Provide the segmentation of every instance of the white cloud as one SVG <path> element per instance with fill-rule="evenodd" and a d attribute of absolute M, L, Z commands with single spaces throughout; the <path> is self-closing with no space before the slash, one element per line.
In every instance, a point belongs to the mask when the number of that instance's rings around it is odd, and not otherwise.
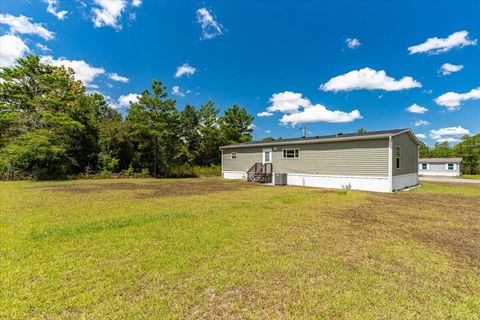
<path fill-rule="evenodd" d="M 451 127 L 443 128 L 436 130 L 430 130 L 430 132 L 429 137 L 434 140 L 438 142 L 458 142 L 460 137 L 464 136 L 465 135 L 470 135 L 470 131 L 467 129 L 465 129 L 460 126 L 456 127 Z"/>
<path fill-rule="evenodd" d="M 129 82 L 129 78 L 122 76 L 121 76 L 116 73 L 110 73 L 109 76 L 110 79 L 114 81 L 125 83 L 127 83 Z"/>
<path fill-rule="evenodd" d="M 271 133 L 271 130 L 265 130 L 264 132 L 268 134 Z"/>
<path fill-rule="evenodd" d="M 32 23 L 32 18 L 27 17 L 22 15 L 18 16 L 14 16 L 9 14 L 0 14 L 0 24 L 4 24 L 9 25 L 11 33 L 26 34 L 30 34 L 39 36 L 46 40 L 50 40 L 54 39 L 54 33 L 48 30 L 39 23 Z"/>
<path fill-rule="evenodd" d="M 317 104 L 305 109 L 301 112 L 285 115 L 280 119 L 280 122 L 285 125 L 289 124 L 294 125 L 301 123 L 323 122 L 336 123 L 340 123 L 351 122 L 358 119 L 362 119 L 362 117 L 358 110 L 354 110 L 348 113 L 336 110 L 328 110 L 324 105 Z"/>
<path fill-rule="evenodd" d="M 196 68 L 191 66 L 187 63 L 185 63 L 181 66 L 177 67 L 176 73 L 175 74 L 175 78 L 178 78 L 184 75 L 188 76 L 192 75 L 196 72 Z"/>
<path fill-rule="evenodd" d="M 91 86 L 93 81 L 96 77 L 105 73 L 104 69 L 100 67 L 94 67 L 90 65 L 86 62 L 82 60 L 69 60 L 62 57 L 55 59 L 51 56 L 42 56 L 40 60 L 44 63 L 56 66 L 64 66 L 68 68 L 72 68 L 74 70 L 76 79 L 81 81 L 87 86 Z"/>
<path fill-rule="evenodd" d="M 256 130 L 259 128 L 254 124 L 253 123 L 249 125 L 248 128 L 249 129 Z"/>
<path fill-rule="evenodd" d="M 428 109 L 415 103 L 415 104 L 410 105 L 406 110 L 407 112 L 414 113 L 423 114 L 427 112 L 428 110 Z"/>
<path fill-rule="evenodd" d="M 348 48 L 353 49 L 355 49 L 361 46 L 361 42 L 356 38 L 348 38 L 345 40 L 345 44 L 346 44 Z"/>
<path fill-rule="evenodd" d="M 92 9 L 94 15 L 92 20 L 96 28 L 107 26 L 112 27 L 117 30 L 120 30 L 122 27 L 118 20 L 121 18 L 122 13 L 125 9 L 127 4 L 125 0 L 92 0 L 100 7 Z"/>
<path fill-rule="evenodd" d="M 300 107 L 307 107 L 311 105 L 310 100 L 303 98 L 301 93 L 297 93 L 289 91 L 283 91 L 285 92 L 277 93 L 273 94 L 269 101 L 273 104 L 266 109 L 269 113 L 273 112 L 278 111 L 285 113 L 293 113 L 297 112 Z"/>
<path fill-rule="evenodd" d="M 7 35 L 0 36 L 0 67 L 10 67 L 14 65 L 17 59 L 23 57 L 24 54 L 29 51 L 28 46 L 24 43 L 22 39 L 14 35 L 7 34 Z"/>
<path fill-rule="evenodd" d="M 461 142 L 463 140 L 456 138 L 451 137 L 447 138 L 443 138 L 436 140 L 437 142 L 442 143 L 444 142 L 453 143 Z"/>
<path fill-rule="evenodd" d="M 280 120 L 281 124 L 286 125 L 295 125 L 301 123 L 324 122 L 336 123 L 349 122 L 362 118 L 358 110 L 354 110 L 348 113 L 336 110 L 329 110 L 324 106 L 320 104 L 312 104 L 309 99 L 303 97 L 301 93 L 297 93 L 289 91 L 282 92 L 273 94 L 269 100 L 272 104 L 265 113 L 270 114 L 276 111 L 285 113 Z"/>
<path fill-rule="evenodd" d="M 56 17 L 60 20 L 64 20 L 65 19 L 67 14 L 68 14 L 68 11 L 64 10 L 58 11 L 59 0 L 42 0 L 49 5 L 47 7 L 47 12 L 50 13 Z"/>
<path fill-rule="evenodd" d="M 415 120 L 414 126 L 425 126 L 430 124 L 430 122 L 423 120 L 417 120 L 416 122 Z"/>
<path fill-rule="evenodd" d="M 132 0 L 132 6 L 136 7 L 140 7 L 142 4 L 142 0 Z"/>
<path fill-rule="evenodd" d="M 424 139 L 425 139 L 428 137 L 424 134 L 418 133 L 420 134 L 415 134 L 417 138 Z"/>
<path fill-rule="evenodd" d="M 448 110 L 453 111 L 459 109 L 461 102 L 469 100 L 476 100 L 480 99 L 480 86 L 466 93 L 446 92 L 433 100 L 439 105 L 447 107 Z"/>
<path fill-rule="evenodd" d="M 324 106 L 320 104 L 316 104 L 300 112 L 289 114 L 285 114 L 280 120 L 281 124 L 288 125 L 288 124 L 295 125 L 300 123 L 317 122 L 327 122 L 334 123 L 351 122 L 358 119 L 362 119 L 362 117 L 359 110 L 354 110 L 351 112 L 346 112 L 335 110 L 329 110 Z"/>
<path fill-rule="evenodd" d="M 185 91 L 183 90 L 178 86 L 173 86 L 172 89 L 171 94 L 174 95 L 183 97 L 187 94 L 191 93 L 190 89 Z"/>
<path fill-rule="evenodd" d="M 36 46 L 38 49 L 44 52 L 48 52 L 52 50 L 47 46 L 40 43 L 37 43 Z"/>
<path fill-rule="evenodd" d="M 449 75 L 452 73 L 457 72 L 463 69 L 465 67 L 462 65 L 455 65 L 448 63 L 446 63 L 442 65 L 439 71 L 442 75 Z"/>
<path fill-rule="evenodd" d="M 212 39 L 218 36 L 223 34 L 224 28 L 221 24 L 216 21 L 212 13 L 206 8 L 200 8 L 196 11 L 197 17 L 197 21 L 200 25 L 202 30 L 201 39 L 206 40 Z"/>
<path fill-rule="evenodd" d="M 111 108 L 116 109 L 120 108 L 119 104 L 110 96 L 102 93 L 97 90 L 93 90 L 91 91 L 87 90 L 88 93 L 98 93 L 103 95 L 107 103 Z"/>
<path fill-rule="evenodd" d="M 130 103 L 136 103 L 139 101 L 139 97 L 138 94 L 131 93 L 129 94 L 120 96 L 117 101 L 119 106 L 122 107 L 126 107 L 130 106 Z"/>
<path fill-rule="evenodd" d="M 477 44 L 477 40 L 475 39 L 472 40 L 468 38 L 468 31 L 460 31 L 451 34 L 446 38 L 436 38 L 438 37 L 429 38 L 423 43 L 409 47 L 408 50 L 410 54 L 423 53 L 434 54 L 438 54 L 446 52 L 456 47 L 463 47 L 472 45 L 473 46 Z"/>
<path fill-rule="evenodd" d="M 273 116 L 273 113 L 266 111 L 262 112 L 257 113 L 257 116 L 260 117 L 268 117 Z"/>
<path fill-rule="evenodd" d="M 405 76 L 399 80 L 395 80 L 394 78 L 388 76 L 384 70 L 377 71 L 368 67 L 358 70 L 354 70 L 342 75 L 331 78 L 327 83 L 321 85 L 319 89 L 326 91 L 348 91 L 362 89 L 372 90 L 377 89 L 388 91 L 395 91 L 419 87 L 423 86 L 411 77 L 409 76 Z"/>

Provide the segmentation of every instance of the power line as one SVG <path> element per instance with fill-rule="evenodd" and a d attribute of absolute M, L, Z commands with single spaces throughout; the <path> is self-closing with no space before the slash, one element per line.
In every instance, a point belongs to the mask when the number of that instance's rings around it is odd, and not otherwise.
<path fill-rule="evenodd" d="M 282 139 L 284 139 L 292 136 L 296 134 L 298 135 L 298 129 L 296 130 L 291 133 L 287 135 L 281 136 Z M 300 127 L 300 130 L 304 130 L 305 134 L 306 132 L 306 127 L 302 127 L 301 129 Z"/>

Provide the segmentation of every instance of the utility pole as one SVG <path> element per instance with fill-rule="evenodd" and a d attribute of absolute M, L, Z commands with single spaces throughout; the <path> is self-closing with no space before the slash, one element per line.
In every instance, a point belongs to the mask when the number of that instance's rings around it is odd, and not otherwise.
<path fill-rule="evenodd" d="M 300 130 L 302 130 L 302 138 L 306 138 L 307 134 L 307 128 L 305 125 L 301 127 Z"/>

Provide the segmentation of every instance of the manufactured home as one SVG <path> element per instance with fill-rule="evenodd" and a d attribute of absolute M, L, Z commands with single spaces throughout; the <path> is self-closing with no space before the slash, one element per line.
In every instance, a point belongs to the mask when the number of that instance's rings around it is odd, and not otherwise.
<path fill-rule="evenodd" d="M 354 133 L 287 139 L 281 139 L 270 141 L 258 141 L 222 146 L 222 177 L 226 179 L 244 179 L 257 182 L 329 188 L 347 188 L 370 191 L 383 192 L 390 192 L 418 185 L 418 148 L 419 142 L 410 129 L 396 129 L 361 133 Z"/>
<path fill-rule="evenodd" d="M 419 158 L 419 174 L 423 175 L 436 176 L 461 176 L 461 166 L 462 158 Z"/>

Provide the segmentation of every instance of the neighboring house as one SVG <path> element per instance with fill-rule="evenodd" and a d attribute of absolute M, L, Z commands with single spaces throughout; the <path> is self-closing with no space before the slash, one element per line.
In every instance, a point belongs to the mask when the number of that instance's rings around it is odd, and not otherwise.
<path fill-rule="evenodd" d="M 419 174 L 423 175 L 438 176 L 461 176 L 461 166 L 462 158 L 419 158 Z"/>
<path fill-rule="evenodd" d="M 287 173 L 287 185 L 294 185 L 333 188 L 348 188 L 371 191 L 384 192 L 390 192 L 418 184 L 418 148 L 419 142 L 410 129 L 397 129 L 362 133 L 356 133 L 274 140 L 269 142 L 255 141 L 244 143 L 224 146 L 220 148 L 222 152 L 222 176 L 226 179 L 245 179 L 264 182 L 273 182 L 275 173 Z"/>

